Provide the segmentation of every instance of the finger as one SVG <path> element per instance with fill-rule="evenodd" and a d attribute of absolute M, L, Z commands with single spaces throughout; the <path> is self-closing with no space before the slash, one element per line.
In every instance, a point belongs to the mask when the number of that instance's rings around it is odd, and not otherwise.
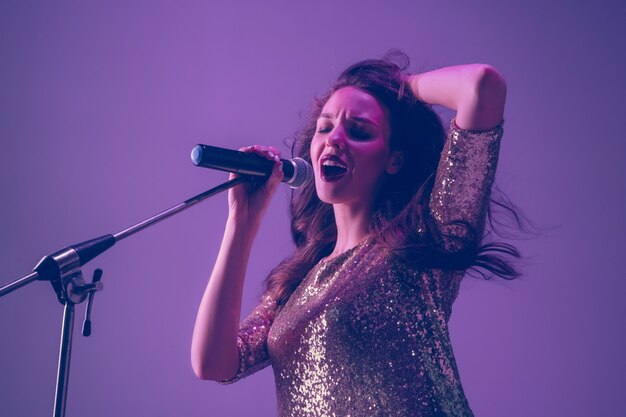
<path fill-rule="evenodd" d="M 283 180 L 284 174 L 282 169 L 283 165 L 283 162 L 279 159 L 274 165 L 271 176 L 271 180 L 274 182 L 279 182 Z"/>
<path fill-rule="evenodd" d="M 269 146 L 268 148 L 270 152 L 271 152 L 280 159 L 281 155 L 281 152 L 279 150 L 272 146 Z"/>
<path fill-rule="evenodd" d="M 251 148 L 253 152 L 259 155 L 264 157 L 269 160 L 273 160 L 276 161 L 280 159 L 278 155 L 279 155 L 278 151 L 274 148 L 266 146 L 258 145 L 253 145 Z"/>

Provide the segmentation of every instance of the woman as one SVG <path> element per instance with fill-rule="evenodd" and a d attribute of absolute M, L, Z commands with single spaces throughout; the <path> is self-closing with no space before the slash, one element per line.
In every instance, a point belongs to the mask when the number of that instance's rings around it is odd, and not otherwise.
<path fill-rule="evenodd" d="M 291 206 L 295 253 L 271 272 L 261 302 L 239 326 L 243 282 L 250 249 L 268 203 L 282 177 L 278 151 L 272 147 L 254 146 L 243 149 L 276 160 L 274 172 L 263 185 L 234 187 L 229 194 L 229 215 L 219 256 L 199 308 L 192 343 L 192 364 L 197 377 L 229 384 L 270 364 L 275 374 L 280 416 L 469 416 L 473 415 L 463 392 L 446 327 L 462 276 L 468 268 L 479 267 L 508 279 L 518 275 L 502 255 L 518 256 L 513 246 L 498 244 L 481 244 L 502 131 L 506 83 L 494 68 L 481 64 L 450 67 L 415 75 L 404 75 L 403 68 L 387 60 L 370 60 L 355 64 L 342 73 L 327 95 L 315 103 L 311 123 L 296 139 L 295 154 L 312 163 L 315 182 L 294 194 Z M 429 107 L 435 103 L 457 111 L 446 139 L 440 119 Z"/>

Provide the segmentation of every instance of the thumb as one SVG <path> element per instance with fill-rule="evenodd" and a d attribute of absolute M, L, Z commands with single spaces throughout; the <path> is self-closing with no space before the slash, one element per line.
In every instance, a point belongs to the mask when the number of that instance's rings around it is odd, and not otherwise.
<path fill-rule="evenodd" d="M 282 170 L 283 164 L 283 162 L 276 155 L 276 159 L 278 159 L 274 165 L 273 168 L 272 172 L 267 182 L 269 186 L 273 187 L 272 188 L 277 186 L 282 180 L 284 178 L 284 174 Z"/>

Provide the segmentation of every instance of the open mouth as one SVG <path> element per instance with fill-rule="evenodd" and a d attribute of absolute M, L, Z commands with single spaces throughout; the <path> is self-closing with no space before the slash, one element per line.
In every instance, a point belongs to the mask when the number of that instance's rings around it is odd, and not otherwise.
<path fill-rule="evenodd" d="M 330 182 L 335 181 L 343 177 L 348 171 L 348 167 L 341 159 L 336 156 L 332 155 L 327 155 L 321 158 L 321 176 L 322 180 Z"/>

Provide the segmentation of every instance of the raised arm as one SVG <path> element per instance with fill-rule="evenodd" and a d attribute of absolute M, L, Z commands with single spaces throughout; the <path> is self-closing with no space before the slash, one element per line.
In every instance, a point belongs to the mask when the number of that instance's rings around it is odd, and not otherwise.
<path fill-rule="evenodd" d="M 272 176 L 261 186 L 246 184 L 239 185 L 229 190 L 229 216 L 220 250 L 209 281 L 199 307 L 193 333 L 191 352 L 191 360 L 193 369 L 198 378 L 219 381 L 231 379 L 241 372 L 242 364 L 240 358 L 244 356 L 248 359 L 252 354 L 243 352 L 251 346 L 245 346 L 239 334 L 239 322 L 241 307 L 243 284 L 251 247 L 269 201 L 283 176 L 276 149 L 257 146 L 244 149 L 249 152 L 254 152 L 276 161 Z M 249 340 L 255 338 L 250 335 Z"/>
<path fill-rule="evenodd" d="M 421 100 L 428 103 L 442 105 L 457 111 L 456 116 L 451 125 L 441 156 L 429 205 L 431 213 L 437 224 L 442 236 L 444 248 L 449 251 L 458 251 L 482 238 L 486 211 L 497 165 L 500 141 L 502 134 L 502 121 L 506 92 L 506 84 L 501 75 L 492 67 L 480 64 L 449 67 L 408 77 L 408 81 L 414 94 Z"/>
<path fill-rule="evenodd" d="M 506 83 L 504 79 L 493 67 L 483 64 L 464 65 L 447 67 L 419 74 L 409 76 L 407 80 L 413 92 L 419 100 L 431 104 L 442 105 L 456 111 L 456 123 L 459 128 L 469 130 L 488 130 L 497 126 L 503 118 L 506 94 Z"/>

